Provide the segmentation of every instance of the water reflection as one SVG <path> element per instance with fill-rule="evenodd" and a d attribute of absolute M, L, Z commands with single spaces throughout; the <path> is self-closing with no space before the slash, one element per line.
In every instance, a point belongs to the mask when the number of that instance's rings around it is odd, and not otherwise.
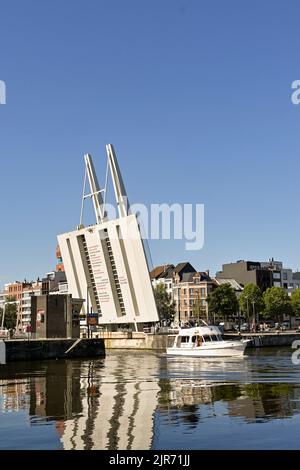
<path fill-rule="evenodd" d="M 216 426 L 222 416 L 245 424 L 270 422 L 274 420 L 290 418 L 300 412 L 300 402 L 299 369 L 292 366 L 288 353 L 283 351 L 279 354 L 274 352 L 254 354 L 242 360 L 216 360 L 200 361 L 194 358 L 168 358 L 163 355 L 148 353 L 111 352 L 105 359 L 96 361 L 51 361 L 40 363 L 16 363 L 0 367 L 0 413 L 27 412 L 32 430 L 38 426 L 51 425 L 55 427 L 56 442 L 51 442 L 52 448 L 76 449 L 134 449 L 147 449 L 159 446 L 160 441 L 177 427 L 183 426 L 183 432 L 204 433 L 199 424 L 214 420 Z M 185 441 L 182 446 L 189 449 L 189 441 Z M 0 425 L 0 438 L 5 442 L 5 435 L 1 435 Z M 16 431 L 22 434 L 23 428 Z"/>
<path fill-rule="evenodd" d="M 290 351 L 273 351 L 256 351 L 251 355 L 242 360 L 233 358 L 228 360 L 213 359 L 202 361 L 198 361 L 194 358 L 185 359 L 179 358 L 167 362 L 168 377 L 170 377 L 169 388 L 162 387 L 161 396 L 162 408 L 171 408 L 191 411 L 191 406 L 200 420 L 201 405 L 211 405 L 220 402 L 226 405 L 226 414 L 232 418 L 239 418 L 247 422 L 260 422 L 289 417 L 300 411 L 300 369 L 292 366 L 290 359 Z M 205 417 L 214 417 L 216 412 L 213 405 L 209 410 L 205 409 Z M 273 361 L 278 356 L 278 363 Z"/>
<path fill-rule="evenodd" d="M 153 417 L 157 404 L 157 397 L 159 390 L 158 381 L 151 379 L 156 373 L 159 365 L 159 358 L 151 355 L 151 359 L 145 366 L 145 357 L 136 355 L 132 356 L 119 354 L 106 359 L 107 374 L 103 373 L 94 367 L 90 376 L 85 376 L 84 369 L 80 379 L 81 389 L 81 398 L 83 410 L 83 414 L 64 424 L 64 431 L 61 438 L 65 449 L 147 449 L 151 447 L 153 431 Z"/>
<path fill-rule="evenodd" d="M 200 381 L 184 380 L 183 382 L 176 380 L 171 383 L 171 390 L 167 393 L 162 394 L 163 405 L 161 409 L 165 407 L 170 411 L 170 407 L 181 410 L 193 410 L 196 414 L 198 411 L 198 407 L 193 405 L 204 405 L 213 404 L 216 402 L 226 402 L 228 414 L 231 417 L 240 417 L 247 421 L 265 421 L 280 418 L 286 418 L 300 411 L 300 388 L 290 384 L 272 384 L 224 385 L 212 386 L 202 385 Z M 214 414 L 213 408 L 210 415 Z"/>

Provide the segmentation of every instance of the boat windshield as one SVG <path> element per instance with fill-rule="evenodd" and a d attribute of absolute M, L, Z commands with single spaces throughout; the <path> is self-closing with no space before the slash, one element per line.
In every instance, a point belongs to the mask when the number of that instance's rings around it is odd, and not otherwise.
<path fill-rule="evenodd" d="M 218 341 L 222 340 L 221 336 L 217 334 L 212 334 L 212 340 L 214 341 Z"/>
<path fill-rule="evenodd" d="M 222 339 L 222 337 L 220 335 L 216 334 L 213 334 L 209 335 L 204 335 L 204 338 L 205 342 L 217 341 L 221 341 Z"/>
<path fill-rule="evenodd" d="M 213 340 L 210 335 L 204 335 L 203 337 L 205 342 L 209 342 Z"/>
<path fill-rule="evenodd" d="M 212 334 L 207 334 L 202 336 L 198 334 L 196 334 L 192 336 L 184 335 L 185 336 L 180 336 L 180 335 L 175 338 L 174 346 L 179 347 L 177 348 L 184 347 L 198 347 L 202 346 L 203 343 L 208 343 L 213 342 L 222 341 L 222 338 L 220 334 L 216 333 L 210 333 Z"/>
<path fill-rule="evenodd" d="M 183 346 L 184 347 L 188 346 L 190 340 L 190 336 L 178 336 L 176 342 L 176 346 L 179 347 Z"/>

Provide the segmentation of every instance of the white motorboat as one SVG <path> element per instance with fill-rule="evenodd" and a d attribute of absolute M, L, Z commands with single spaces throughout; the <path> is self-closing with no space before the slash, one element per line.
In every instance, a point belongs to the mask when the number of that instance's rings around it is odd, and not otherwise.
<path fill-rule="evenodd" d="M 199 326 L 190 328 L 182 328 L 174 337 L 174 341 L 173 346 L 167 348 L 167 355 L 198 357 L 222 357 L 243 356 L 245 352 L 245 349 L 249 340 L 224 340 L 218 327 L 208 325 L 202 320 L 203 326 Z"/>

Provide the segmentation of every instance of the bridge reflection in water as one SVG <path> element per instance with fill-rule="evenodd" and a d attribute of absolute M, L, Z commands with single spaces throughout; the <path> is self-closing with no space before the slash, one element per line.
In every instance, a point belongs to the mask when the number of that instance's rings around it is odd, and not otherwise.
<path fill-rule="evenodd" d="M 109 374 L 101 374 L 95 364 L 91 363 L 87 369 L 82 370 L 80 381 L 82 411 L 80 415 L 64 422 L 61 434 L 61 441 L 65 449 L 118 449 L 122 450 L 137 449 L 150 449 L 153 433 L 153 417 L 157 406 L 159 389 L 158 380 L 153 379 L 157 371 L 159 360 L 157 356 L 152 356 L 146 367 L 145 374 L 141 373 L 145 367 L 145 357 L 126 355 L 126 358 L 122 354 L 105 359 L 106 363 L 110 361 Z M 127 374 L 130 369 L 131 374 Z"/>

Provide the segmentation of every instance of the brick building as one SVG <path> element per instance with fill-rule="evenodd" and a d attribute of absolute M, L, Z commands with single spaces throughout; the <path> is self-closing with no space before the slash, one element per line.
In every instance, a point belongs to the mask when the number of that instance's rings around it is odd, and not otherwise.
<path fill-rule="evenodd" d="M 182 322 L 193 321 L 197 321 L 199 318 L 208 319 L 208 309 L 207 298 L 215 286 L 214 280 L 210 278 L 208 270 L 207 272 L 184 273 L 181 277 L 178 274 L 174 276 L 174 300 L 176 304 L 176 310 L 175 321 Z"/>

